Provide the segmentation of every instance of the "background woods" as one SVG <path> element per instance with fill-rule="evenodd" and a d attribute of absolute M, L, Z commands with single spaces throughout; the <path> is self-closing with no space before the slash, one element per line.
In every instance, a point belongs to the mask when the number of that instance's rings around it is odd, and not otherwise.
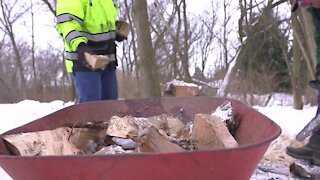
<path fill-rule="evenodd" d="M 315 47 L 312 36 L 313 30 L 311 19 L 305 9 L 300 9 L 293 15 L 290 10 L 292 2 L 285 0 L 270 0 L 266 1 L 240 0 L 236 2 L 231 0 L 224 0 L 220 1 L 208 0 L 196 6 L 189 0 L 166 0 L 142 1 L 121 0 L 120 14 L 119 19 L 125 20 L 131 24 L 131 31 L 129 39 L 122 43 L 118 43 L 118 55 L 119 67 L 118 74 L 121 98 L 135 98 L 161 96 L 166 82 L 176 79 L 200 84 L 205 94 L 211 96 L 234 96 L 251 105 L 267 103 L 274 92 L 293 93 L 296 109 L 301 109 L 305 103 L 313 103 L 315 99 L 315 92 L 307 86 L 309 80 L 313 78 L 315 66 Z M 42 101 L 51 101 L 57 99 L 68 101 L 76 99 L 70 77 L 65 71 L 63 57 L 63 48 L 62 41 L 55 30 L 55 8 L 56 0 L 31 0 L 27 1 L 17 0 L 0 0 L 0 103 L 8 103 L 17 102 L 24 99 L 32 99 Z M 256 94 L 267 95 L 264 101 L 254 99 Z"/>

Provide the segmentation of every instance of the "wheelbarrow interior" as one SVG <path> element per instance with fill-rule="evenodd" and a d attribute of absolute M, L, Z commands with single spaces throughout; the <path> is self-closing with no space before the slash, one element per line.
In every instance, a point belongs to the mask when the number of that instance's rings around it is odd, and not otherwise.
<path fill-rule="evenodd" d="M 86 103 L 70 106 L 41 118 L 23 126 L 11 130 L 3 134 L 4 135 L 50 130 L 74 123 L 96 122 L 107 121 L 113 116 L 119 116 L 150 117 L 158 115 L 165 114 L 176 116 L 179 115 L 185 123 L 192 121 L 195 114 L 200 113 L 210 114 L 219 106 L 226 102 L 231 102 L 233 108 L 234 116 L 239 126 L 234 136 L 239 144 L 239 148 L 229 149 L 219 149 L 207 151 L 199 151 L 178 153 L 160 154 L 144 154 L 122 155 L 112 156 L 108 155 L 102 156 L 72 156 L 64 157 L 60 156 L 46 157 L 27 157 L 13 156 L 4 142 L 0 140 L 0 165 L 15 179 L 77 179 L 80 177 L 83 179 L 104 179 L 110 177 L 115 180 L 126 179 L 183 179 L 249 179 L 271 142 L 279 136 L 281 132 L 280 127 L 274 122 L 251 107 L 232 99 L 208 97 L 183 97 L 179 98 L 163 97 L 163 98 L 108 101 L 103 101 Z M 48 173 L 55 175 L 50 177 Z"/>

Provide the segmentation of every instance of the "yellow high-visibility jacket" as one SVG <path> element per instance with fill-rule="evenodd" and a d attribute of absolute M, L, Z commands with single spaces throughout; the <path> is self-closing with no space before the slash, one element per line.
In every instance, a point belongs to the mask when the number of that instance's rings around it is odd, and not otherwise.
<path fill-rule="evenodd" d="M 115 44 L 116 32 L 116 24 L 118 13 L 119 4 L 118 0 L 58 0 L 56 8 L 57 24 L 56 28 L 63 38 L 64 42 L 66 63 L 67 71 L 70 72 L 78 70 L 85 69 L 81 64 L 77 62 L 77 47 L 82 42 L 86 43 L 96 54 L 110 55 L 111 60 L 116 61 L 116 48 Z"/>

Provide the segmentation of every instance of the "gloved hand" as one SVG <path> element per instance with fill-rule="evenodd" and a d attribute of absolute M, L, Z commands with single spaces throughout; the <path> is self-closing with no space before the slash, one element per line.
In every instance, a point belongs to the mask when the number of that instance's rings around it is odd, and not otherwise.
<path fill-rule="evenodd" d="M 320 64 L 317 64 L 316 68 L 315 79 L 316 80 L 311 80 L 309 83 L 310 86 L 315 89 L 320 90 Z"/>
<path fill-rule="evenodd" d="M 92 50 L 84 43 L 83 42 L 79 44 L 78 47 L 77 52 L 78 56 L 78 60 L 85 66 L 91 69 L 93 68 L 88 64 L 88 63 L 85 56 L 85 53 L 94 54 Z"/>
<path fill-rule="evenodd" d="M 315 80 L 319 81 L 320 83 L 320 64 L 317 64 L 316 67 Z"/>
<path fill-rule="evenodd" d="M 121 42 L 124 40 L 127 40 L 127 37 L 124 37 L 117 33 L 116 36 L 116 41 Z"/>
<path fill-rule="evenodd" d="M 129 24 L 123 21 L 116 21 L 116 41 L 121 42 L 124 40 L 127 40 L 127 37 L 130 30 L 130 28 Z"/>

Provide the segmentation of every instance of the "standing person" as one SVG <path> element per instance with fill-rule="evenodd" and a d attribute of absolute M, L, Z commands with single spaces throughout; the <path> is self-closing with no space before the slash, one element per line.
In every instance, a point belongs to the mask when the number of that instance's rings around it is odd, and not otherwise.
<path fill-rule="evenodd" d="M 300 0 L 301 6 L 306 7 L 308 7 L 308 11 L 311 13 L 315 30 L 315 32 L 314 36 L 316 44 L 317 62 L 316 70 L 315 79 L 314 81 L 310 81 L 310 85 L 314 88 L 318 90 L 318 102 L 317 100 L 318 105 L 317 114 L 320 113 L 320 0 Z M 299 148 L 290 147 L 290 146 L 286 148 L 286 153 L 291 156 L 298 159 L 303 159 L 311 161 L 314 164 L 320 166 L 320 129 L 310 136 L 308 143 L 306 145 Z"/>
<path fill-rule="evenodd" d="M 57 22 L 57 30 L 63 38 L 65 50 L 66 67 L 68 72 L 72 74 L 73 79 L 78 97 L 80 103 L 85 102 L 103 100 L 116 100 L 118 97 L 118 87 L 116 73 L 117 62 L 116 53 L 116 40 L 120 42 L 126 38 L 116 33 L 117 25 L 116 27 L 119 4 L 118 0 L 58 0 L 56 8 Z M 110 62 L 107 66 L 100 69 L 94 70 L 88 65 L 85 57 L 85 53 L 100 55 L 105 55 L 110 58 Z"/>

